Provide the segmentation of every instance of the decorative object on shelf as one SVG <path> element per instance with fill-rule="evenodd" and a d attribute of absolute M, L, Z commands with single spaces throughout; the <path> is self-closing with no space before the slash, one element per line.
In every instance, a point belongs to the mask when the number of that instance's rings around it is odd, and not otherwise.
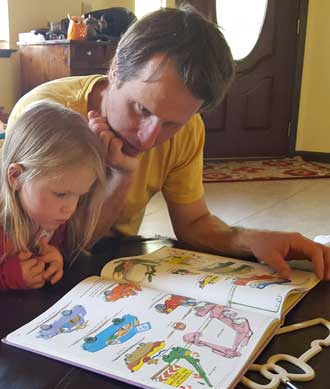
<path fill-rule="evenodd" d="M 86 39 L 89 40 L 95 40 L 99 34 L 99 20 L 95 18 L 89 14 L 87 18 L 84 19 L 87 31 L 86 34 Z"/>
<path fill-rule="evenodd" d="M 97 10 L 86 13 L 80 17 L 71 17 L 65 18 L 60 21 L 61 31 L 67 35 L 67 39 L 74 40 L 77 40 L 71 37 L 71 29 L 77 27 L 73 27 L 73 23 L 79 26 L 84 24 L 86 31 L 86 36 L 84 39 L 88 40 L 105 41 L 109 41 L 115 38 L 119 38 L 137 18 L 133 12 L 124 7 L 113 7 L 104 9 Z M 70 20 L 73 19 L 78 18 L 77 22 Z M 84 23 L 77 24 L 83 20 Z"/>
<path fill-rule="evenodd" d="M 84 15 L 80 16 L 70 16 L 68 13 L 69 24 L 67 34 L 67 39 L 72 40 L 85 40 L 87 35 L 87 29 L 86 25 L 84 21 L 85 20 L 85 16 Z"/>
<path fill-rule="evenodd" d="M 66 35 L 64 31 L 62 31 L 60 23 L 56 23 L 51 21 L 49 23 L 49 31 L 46 32 L 45 35 L 46 40 L 51 40 L 66 39 Z"/>
<path fill-rule="evenodd" d="M 86 19 L 89 16 L 98 19 L 99 26 L 98 27 L 99 33 L 101 37 L 114 37 L 119 38 L 137 18 L 136 18 L 135 14 L 128 9 L 124 7 L 110 7 L 112 8 L 103 9 L 90 12 L 84 15 Z"/>
<path fill-rule="evenodd" d="M 103 16 L 102 14 L 98 23 L 101 34 L 102 33 L 106 34 L 106 33 L 108 30 L 108 23 L 106 19 L 106 18 L 104 13 Z"/>

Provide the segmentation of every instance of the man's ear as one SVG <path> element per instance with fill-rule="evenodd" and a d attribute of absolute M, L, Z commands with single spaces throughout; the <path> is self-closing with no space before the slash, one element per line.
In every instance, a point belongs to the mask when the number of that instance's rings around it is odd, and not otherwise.
<path fill-rule="evenodd" d="M 8 182 L 11 188 L 11 189 L 16 190 L 20 189 L 20 183 L 19 178 L 21 174 L 22 174 L 24 170 L 22 166 L 23 165 L 21 165 L 17 163 L 11 163 L 8 168 L 7 175 Z"/>
<path fill-rule="evenodd" d="M 113 58 L 110 68 L 108 76 L 110 84 L 110 85 L 115 83 L 117 78 L 117 57 L 116 54 Z"/>

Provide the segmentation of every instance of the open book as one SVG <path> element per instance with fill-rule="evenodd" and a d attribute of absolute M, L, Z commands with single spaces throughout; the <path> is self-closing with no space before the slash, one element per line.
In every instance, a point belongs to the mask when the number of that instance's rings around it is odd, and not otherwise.
<path fill-rule="evenodd" d="M 172 248 L 165 247 L 147 255 L 115 259 L 104 266 L 100 277 L 94 276 L 83 280 L 48 310 L 29 323 L 8 335 L 3 342 L 97 372 L 140 387 L 159 388 L 183 387 L 188 388 L 232 388 L 278 328 L 285 313 L 297 303 L 307 291 L 318 283 L 314 273 L 294 270 L 290 281 L 281 279 L 268 266 L 256 263 Z"/>

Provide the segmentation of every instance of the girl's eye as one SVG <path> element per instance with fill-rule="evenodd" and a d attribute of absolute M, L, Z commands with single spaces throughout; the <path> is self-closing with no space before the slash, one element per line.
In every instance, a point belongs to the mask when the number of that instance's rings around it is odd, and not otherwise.
<path fill-rule="evenodd" d="M 55 196 L 61 198 L 65 197 L 67 194 L 68 193 L 62 192 L 54 192 Z"/>

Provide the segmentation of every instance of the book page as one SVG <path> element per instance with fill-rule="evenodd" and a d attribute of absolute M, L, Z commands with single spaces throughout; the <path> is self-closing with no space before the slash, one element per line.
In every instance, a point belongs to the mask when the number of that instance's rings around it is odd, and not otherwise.
<path fill-rule="evenodd" d="M 101 273 L 102 277 L 114 280 L 118 282 L 130 282 L 160 290 L 187 296 L 197 299 L 204 299 L 211 302 L 255 312 L 259 312 L 281 318 L 287 296 L 291 293 L 296 293 L 296 297 L 289 300 L 291 305 L 286 304 L 285 312 L 299 300 L 305 292 L 317 284 L 318 280 L 313 273 L 296 270 L 292 270 L 292 280 L 286 280 L 279 278 L 274 270 L 266 265 L 252 262 L 178 249 L 164 247 L 154 252 L 136 257 L 116 259 L 106 264 Z"/>
<path fill-rule="evenodd" d="M 118 284 L 99 277 L 90 277 L 79 284 L 48 310 L 29 323 L 8 335 L 4 341 L 9 344 L 60 360 L 143 387 L 151 388 L 190 387 L 204 389 L 208 387 L 219 388 L 228 388 L 237 382 L 252 361 L 280 323 L 267 316 L 181 296 L 166 293 L 150 288 L 139 287 L 133 284 Z"/>

